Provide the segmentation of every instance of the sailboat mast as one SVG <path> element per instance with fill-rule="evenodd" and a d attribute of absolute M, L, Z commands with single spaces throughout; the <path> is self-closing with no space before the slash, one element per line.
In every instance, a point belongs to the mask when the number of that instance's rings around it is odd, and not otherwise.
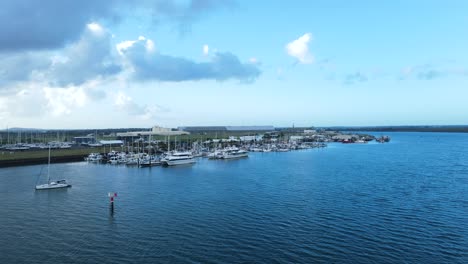
<path fill-rule="evenodd" d="M 50 183 L 50 158 L 51 148 L 49 144 L 49 148 L 48 161 L 48 174 L 47 172 L 48 176 L 48 183 Z"/>

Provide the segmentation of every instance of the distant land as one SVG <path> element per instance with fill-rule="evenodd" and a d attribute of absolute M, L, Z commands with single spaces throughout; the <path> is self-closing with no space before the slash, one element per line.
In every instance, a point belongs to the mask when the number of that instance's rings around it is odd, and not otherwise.
<path fill-rule="evenodd" d="M 334 126 L 312 127 L 314 126 L 306 127 L 275 127 L 275 130 L 283 130 L 296 131 L 298 132 L 305 129 L 322 129 L 340 131 L 359 131 L 382 132 L 443 132 L 464 133 L 468 133 L 468 125 L 423 125 L 419 126 L 407 125 L 402 126 Z M 139 131 L 144 131 L 151 128 L 118 128 L 96 129 L 91 128 L 87 129 L 52 129 L 30 128 L 13 127 L 8 129 L 0 129 L 0 132 L 5 132 L 9 131 L 10 133 L 25 132 L 32 132 L 39 133 L 59 131 L 62 132 L 67 131 L 77 133 L 92 133 L 96 131 L 103 132 L 116 132 Z"/>
<path fill-rule="evenodd" d="M 108 131 L 115 132 L 136 131 L 141 131 L 150 129 L 148 128 L 117 128 L 95 129 L 91 128 L 87 129 L 49 129 L 35 128 L 31 128 L 11 127 L 13 128 L 4 129 L 0 129 L 0 132 L 7 132 L 7 131 L 12 133 L 19 132 L 47 132 L 60 131 L 60 132 L 64 131 L 83 132 L 87 132 L 89 133 L 97 131 Z"/>
<path fill-rule="evenodd" d="M 437 125 L 427 126 L 411 126 L 406 126 L 341 126 L 327 127 L 323 127 L 324 129 L 328 129 L 342 131 L 362 131 L 383 132 L 441 132 L 464 133 L 468 133 L 468 125 L 441 125 L 435 126 Z"/>

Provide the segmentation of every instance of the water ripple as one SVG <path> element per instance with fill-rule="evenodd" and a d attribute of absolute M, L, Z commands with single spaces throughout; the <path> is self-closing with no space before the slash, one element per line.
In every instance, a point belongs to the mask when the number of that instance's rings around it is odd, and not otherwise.
<path fill-rule="evenodd" d="M 143 169 L 78 163 L 52 165 L 52 171 L 73 181 L 73 188 L 47 192 L 34 192 L 33 187 L 39 166 L 0 169 L 0 263 L 288 263 L 468 263 L 468 153 L 459 149 L 468 149 L 468 135 L 431 133 L 425 134 L 398 133 L 391 136 L 396 139 L 388 144 L 352 146 L 339 144 L 320 151 L 313 150 L 283 153 L 254 153 L 247 159 L 230 162 L 201 160 L 192 167 Z M 118 192 L 114 214 L 110 214 L 107 194 L 110 190 Z"/>

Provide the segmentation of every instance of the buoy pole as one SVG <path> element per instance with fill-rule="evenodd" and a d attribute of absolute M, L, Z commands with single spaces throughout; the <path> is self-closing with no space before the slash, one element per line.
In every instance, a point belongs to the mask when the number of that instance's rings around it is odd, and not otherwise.
<path fill-rule="evenodd" d="M 117 198 L 117 193 L 111 192 L 110 193 L 109 191 L 108 196 L 110 199 L 110 211 L 113 216 L 114 210 L 114 201 L 116 196 Z"/>

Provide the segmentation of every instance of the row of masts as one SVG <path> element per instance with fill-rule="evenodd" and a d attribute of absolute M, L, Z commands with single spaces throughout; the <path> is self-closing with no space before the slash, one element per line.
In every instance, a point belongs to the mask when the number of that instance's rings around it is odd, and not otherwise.
<path fill-rule="evenodd" d="M 22 131 L 20 130 L 16 132 L 10 132 L 10 130 L 7 126 L 6 133 L 0 133 L 0 145 L 8 144 L 31 143 L 29 144 L 38 143 L 46 143 L 50 141 L 64 142 L 68 140 L 65 132 L 62 133 L 59 131 L 56 132 L 56 136 L 50 135 L 53 133 L 48 133 L 29 131 Z"/>

